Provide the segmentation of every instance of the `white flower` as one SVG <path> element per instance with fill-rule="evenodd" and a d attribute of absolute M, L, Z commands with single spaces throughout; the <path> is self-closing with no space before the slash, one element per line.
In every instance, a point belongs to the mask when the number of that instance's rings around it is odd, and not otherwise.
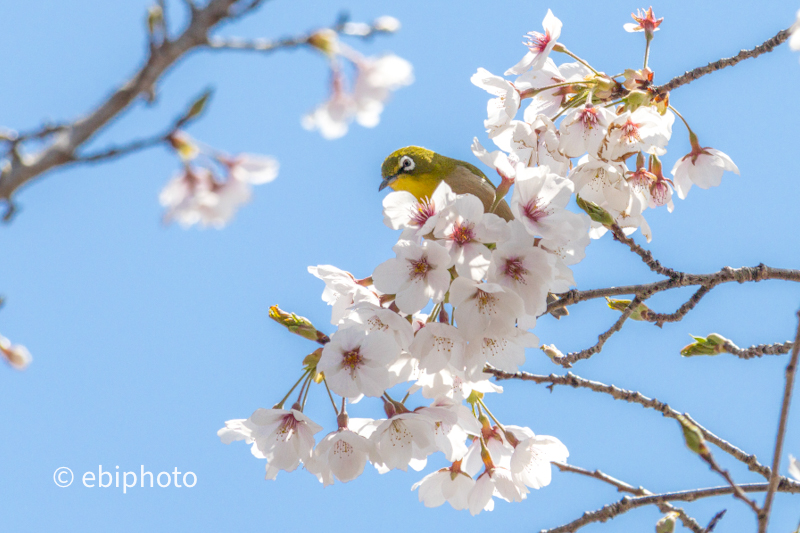
<path fill-rule="evenodd" d="M 412 64 L 407 61 L 391 53 L 377 58 L 368 57 L 355 62 L 358 70 L 353 93 L 357 123 L 365 127 L 374 127 L 379 123 L 380 115 L 384 108 L 384 104 L 392 92 L 400 87 L 410 85 L 414 81 Z"/>
<path fill-rule="evenodd" d="M 794 458 L 793 456 L 789 455 L 789 462 L 790 460 L 789 469 L 789 474 L 794 477 L 796 481 L 800 482 L 800 461 Z M 798 16 L 800 17 L 800 13 Z"/>
<path fill-rule="evenodd" d="M 797 19 L 791 28 L 791 34 L 789 38 L 788 44 L 791 50 L 796 51 L 800 50 L 800 10 L 798 10 L 797 15 Z"/>
<path fill-rule="evenodd" d="M 400 348 L 391 335 L 382 331 L 373 331 L 367 335 L 362 328 L 350 327 L 339 330 L 331 336 L 331 341 L 324 346 L 320 359 L 317 365 L 317 370 L 324 373 L 330 389 L 338 395 L 348 398 L 359 398 L 362 394 L 371 397 L 380 397 L 386 389 L 392 385 L 388 368 L 400 354 Z"/>
<path fill-rule="evenodd" d="M 460 358 L 466 348 L 466 341 L 457 328 L 448 324 L 431 322 L 421 329 L 415 336 L 410 349 L 411 354 L 418 359 L 420 368 L 431 373 L 441 371 L 453 357 Z"/>
<path fill-rule="evenodd" d="M 501 242 L 507 238 L 508 232 L 505 220 L 492 213 L 484 213 L 483 203 L 474 194 L 457 195 L 455 200 L 441 216 L 434 230 L 434 235 L 443 242 L 451 257 L 451 262 L 459 275 L 479 280 L 485 277 L 490 262 L 491 252 L 484 244 Z"/>
<path fill-rule="evenodd" d="M 604 208 L 621 211 L 627 208 L 631 201 L 631 196 L 635 194 L 625 177 L 625 170 L 622 165 L 609 163 L 587 156 L 583 156 L 568 177 L 573 181 L 575 192 L 584 200 L 593 202 Z"/>
<path fill-rule="evenodd" d="M 323 301 L 332 306 L 331 324 L 338 325 L 350 308 L 354 304 L 364 303 L 379 304 L 378 296 L 365 287 L 356 283 L 355 278 L 349 273 L 331 265 L 308 266 L 308 272 L 325 282 L 326 286 L 321 296 Z"/>
<path fill-rule="evenodd" d="M 524 43 L 529 50 L 520 62 L 506 71 L 504 75 L 520 74 L 530 69 L 537 70 L 543 67 L 545 62 L 560 36 L 562 25 L 561 21 L 553 15 L 549 9 L 543 21 L 544 34 L 533 31 L 528 33 L 528 40 Z"/>
<path fill-rule="evenodd" d="M 643 152 L 658 155 L 663 155 L 667 152 L 665 148 L 670 138 L 675 117 L 673 113 L 668 111 L 663 117 L 651 106 L 641 106 L 632 113 L 625 113 L 614 119 L 609 128 L 607 137 L 603 142 L 600 154 L 604 160 L 613 161 L 621 161 L 638 152 Z"/>
<path fill-rule="evenodd" d="M 233 180 L 231 186 L 227 188 L 226 201 L 223 206 L 219 191 L 224 185 L 216 180 L 208 169 L 191 167 L 187 165 L 181 172 L 176 173 L 160 193 L 159 200 L 162 206 L 166 208 L 164 219 L 167 223 L 176 220 L 184 229 L 199 223 L 205 226 L 213 225 L 221 228 L 235 212 L 233 200 L 240 199 L 242 204 L 250 198 L 243 184 L 237 180 Z"/>
<path fill-rule="evenodd" d="M 543 87 L 570 82 L 580 82 L 592 77 L 593 73 L 589 68 L 578 62 L 563 64 L 557 67 L 552 59 L 548 58 L 541 70 L 529 70 L 515 80 L 514 84 L 521 94 L 530 89 L 539 89 Z M 544 115 L 550 117 L 555 115 L 566 99 L 567 95 L 574 93 L 574 86 L 565 85 L 535 93 L 530 99 L 530 103 L 523 113 L 525 122 L 532 123 L 538 115 Z"/>
<path fill-rule="evenodd" d="M 240 154 L 229 162 L 229 170 L 231 177 L 245 183 L 256 185 L 271 182 L 278 176 L 279 164 L 277 160 L 271 157 L 251 154 Z"/>
<path fill-rule="evenodd" d="M 398 258 L 388 260 L 377 267 L 373 274 L 373 282 L 376 288 L 384 293 L 396 295 L 395 302 L 402 313 L 413 314 L 423 309 L 432 298 L 434 302 L 442 301 L 450 283 L 451 276 L 447 269 L 451 266 L 450 254 L 444 247 L 432 241 L 426 241 L 421 245 L 402 239 L 393 248 Z"/>
<path fill-rule="evenodd" d="M 473 488 L 468 497 L 468 501 L 470 513 L 474 516 L 478 514 L 483 510 L 493 510 L 492 496 L 494 495 L 510 502 L 519 502 L 525 499 L 528 490 L 523 486 L 518 485 L 515 481 L 510 471 L 505 468 L 499 467 L 485 470 L 478 478 Z"/>
<path fill-rule="evenodd" d="M 535 168 L 526 168 L 518 171 L 510 204 L 517 220 L 521 221 L 530 235 L 553 239 L 557 238 L 566 224 L 566 219 L 573 214 L 565 210 L 567 204 L 571 198 L 574 186 L 572 181 L 550 172 L 549 166 L 540 166 Z"/>
<path fill-rule="evenodd" d="M 480 67 L 470 80 L 473 84 L 496 96 L 487 102 L 487 113 L 488 117 L 484 125 L 491 139 L 494 133 L 514 119 L 520 106 L 520 95 L 515 85 L 503 78 L 492 74 Z"/>
<path fill-rule="evenodd" d="M 279 470 L 294 471 L 300 463 L 308 460 L 311 456 L 314 445 L 314 434 L 323 429 L 295 407 L 289 411 L 282 409 L 269 409 L 259 408 L 247 419 L 229 420 L 217 433 L 223 443 L 228 444 L 237 440 L 243 440 L 252 445 L 251 451 L 255 457 L 267 459 L 266 479 L 275 479 Z"/>
<path fill-rule="evenodd" d="M 500 285 L 493 283 L 483 283 L 464 277 L 454 279 L 450 289 L 449 301 L 455 307 L 454 316 L 460 330 L 464 332 L 468 338 L 476 338 L 482 335 L 503 334 L 511 331 L 514 327 L 516 320 L 524 314 L 524 308 L 522 300 L 516 293 L 506 290 Z"/>
<path fill-rule="evenodd" d="M 419 501 L 424 503 L 425 507 L 438 507 L 446 501 L 456 510 L 462 510 L 468 508 L 468 497 L 475 483 L 473 479 L 454 464 L 451 468 L 445 468 L 432 473 L 413 485 L 411 490 L 419 490 Z"/>
<path fill-rule="evenodd" d="M 514 446 L 514 450 L 510 464 L 510 469 L 516 481 L 531 488 L 537 489 L 549 485 L 552 476 L 551 469 L 551 462 L 566 462 L 569 455 L 567 448 L 560 440 L 554 437 L 541 435 L 537 436 L 528 428 L 523 428 L 516 426 L 507 425 L 505 430 L 511 432 L 517 440 Z"/>
<path fill-rule="evenodd" d="M 585 105 L 578 107 L 567 112 L 559 127 L 560 134 L 559 151 L 564 155 L 571 158 L 580 156 L 587 152 L 591 155 L 596 156 L 607 133 L 609 124 L 614 118 L 613 113 L 603 107 L 597 107 L 587 102 Z"/>
<path fill-rule="evenodd" d="M 342 482 L 349 482 L 362 474 L 367 460 L 372 447 L 372 443 L 349 426 L 362 426 L 373 421 L 366 419 L 352 419 L 346 423 L 348 427 L 341 427 L 336 431 L 329 434 L 318 443 L 311 458 L 305 462 L 306 469 L 313 474 L 326 486 L 333 484 L 335 478 Z"/>
<path fill-rule="evenodd" d="M 466 366 L 467 376 L 481 372 L 486 362 L 497 368 L 511 372 L 516 372 L 519 366 L 525 363 L 525 348 L 537 347 L 539 339 L 533 334 L 522 329 L 515 329 L 513 333 L 509 333 L 505 335 L 486 334 L 481 338 L 471 341 L 467 349 Z"/>
<path fill-rule="evenodd" d="M 720 185 L 723 172 L 727 170 L 739 175 L 739 170 L 730 157 L 718 150 L 711 148 L 701 148 L 696 144 L 691 152 L 676 162 L 671 172 L 673 176 L 673 183 L 680 199 L 685 199 L 693 184 L 701 188 L 706 189 Z"/>
<path fill-rule="evenodd" d="M 447 183 L 442 181 L 437 187 L 430 199 L 426 197 L 419 200 L 412 194 L 406 191 L 396 191 L 389 194 L 383 199 L 384 215 L 384 224 L 393 229 L 415 229 L 414 236 L 423 236 L 432 232 L 443 210 L 454 202 L 456 196 Z"/>
<path fill-rule="evenodd" d="M 330 99 L 322 104 L 302 118 L 301 123 L 306 130 L 318 130 L 325 139 L 335 139 L 344 136 L 348 130 L 348 125 L 356 111 L 356 104 L 351 94 L 347 93 L 344 88 L 344 79 L 340 73 L 334 72 L 332 78 L 332 89 Z"/>
<path fill-rule="evenodd" d="M 10 340 L 1 335 L 0 336 L 0 353 L 12 367 L 18 370 L 23 370 L 29 365 L 32 360 L 31 354 L 25 346 L 21 345 L 12 345 Z"/>
<path fill-rule="evenodd" d="M 465 400 L 474 390 L 483 394 L 492 393 L 499 393 L 503 391 L 501 387 L 489 380 L 492 376 L 488 374 L 482 374 L 476 377 L 468 378 L 462 369 L 457 369 L 449 364 L 446 368 L 434 373 L 421 372 L 417 378 L 415 385 L 410 388 L 411 392 L 421 389 L 424 398 L 434 398 L 445 396 L 459 402 Z"/>
<path fill-rule="evenodd" d="M 425 467 L 428 456 L 436 451 L 434 431 L 434 424 L 428 417 L 412 412 L 405 412 L 381 421 L 377 420 L 371 426 L 375 428 L 369 437 L 374 445 L 373 452 L 370 457 L 373 464 L 380 473 L 385 473 L 392 469 L 400 469 L 406 472 L 408 465 L 418 471 Z"/>
<path fill-rule="evenodd" d="M 520 221 L 513 221 L 509 224 L 512 229 L 512 237 L 509 241 L 499 244 L 492 254 L 492 261 L 489 268 L 488 281 L 492 283 L 497 283 L 517 293 L 523 300 L 526 314 L 537 316 L 546 310 L 546 296 L 555 276 L 555 256 L 537 247 L 532 246 L 533 237 L 529 236 Z"/>
<path fill-rule="evenodd" d="M 403 350 L 407 350 L 414 338 L 414 332 L 411 324 L 395 312 L 368 302 L 362 302 L 353 305 L 341 323 L 341 327 L 359 326 L 366 332 L 380 331 L 392 334 L 397 345 Z"/>

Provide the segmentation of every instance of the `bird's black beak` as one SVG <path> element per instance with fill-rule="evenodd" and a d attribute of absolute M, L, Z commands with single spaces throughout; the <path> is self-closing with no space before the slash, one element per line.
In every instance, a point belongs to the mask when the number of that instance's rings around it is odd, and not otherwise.
<path fill-rule="evenodd" d="M 397 179 L 397 175 L 393 175 L 385 178 L 381 183 L 379 187 L 379 191 L 383 190 L 393 182 Z"/>

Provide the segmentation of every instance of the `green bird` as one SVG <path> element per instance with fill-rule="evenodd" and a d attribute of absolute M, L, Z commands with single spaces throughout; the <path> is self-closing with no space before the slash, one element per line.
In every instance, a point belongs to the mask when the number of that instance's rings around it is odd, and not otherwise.
<path fill-rule="evenodd" d="M 473 194 L 483 202 L 485 212 L 489 212 L 495 200 L 496 187 L 477 167 L 467 162 L 443 156 L 425 148 L 414 146 L 408 146 L 392 153 L 384 161 L 381 168 L 383 180 L 380 185 L 379 191 L 389 187 L 396 191 L 408 191 L 420 200 L 426 197 L 431 198 L 435 190 L 442 181 L 446 182 L 456 194 Z M 511 209 L 505 200 L 501 200 L 493 212 L 507 221 L 514 219 Z"/>

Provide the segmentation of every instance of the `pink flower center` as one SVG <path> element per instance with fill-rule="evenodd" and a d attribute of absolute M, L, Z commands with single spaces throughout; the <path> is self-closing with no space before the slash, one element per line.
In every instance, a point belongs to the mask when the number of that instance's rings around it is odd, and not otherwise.
<path fill-rule="evenodd" d="M 592 129 L 597 125 L 598 121 L 598 110 L 593 107 L 587 107 L 580 110 L 578 120 L 583 124 L 584 128 L 588 129 Z"/>
<path fill-rule="evenodd" d="M 538 32 L 533 31 L 528 33 L 527 41 L 522 44 L 528 47 L 530 51 L 539 54 L 544 50 L 552 39 L 548 31 L 545 35 Z"/>
<path fill-rule="evenodd" d="M 537 205 L 540 200 L 538 197 L 530 200 L 522 206 L 524 216 L 533 222 L 538 223 L 542 219 L 546 217 L 548 213 L 543 209 Z"/>
<path fill-rule="evenodd" d="M 298 422 L 292 413 L 284 416 L 282 422 L 278 428 L 276 432 L 276 438 L 285 442 L 289 440 L 296 430 Z"/>
<path fill-rule="evenodd" d="M 341 456 L 345 458 L 349 458 L 353 453 L 353 446 L 343 440 L 337 440 L 333 448 L 333 456 Z"/>
<path fill-rule="evenodd" d="M 639 127 L 642 125 L 632 122 L 629 118 L 625 124 L 621 128 L 622 137 L 622 141 L 631 144 L 642 140 L 639 134 Z"/>
<path fill-rule="evenodd" d="M 506 258 L 503 270 L 503 274 L 517 282 L 525 284 L 525 276 L 529 274 L 529 271 L 524 267 L 522 258 Z"/>
<path fill-rule="evenodd" d="M 350 374 L 352 378 L 353 377 L 358 368 L 362 365 L 363 359 L 360 354 L 360 350 L 358 347 L 351 350 L 343 353 L 342 364 L 343 368 L 347 370 Z"/>
<path fill-rule="evenodd" d="M 429 264 L 426 256 L 422 256 L 419 260 L 409 260 L 410 266 L 410 275 L 412 279 L 425 279 L 429 271 L 434 268 Z"/>
<path fill-rule="evenodd" d="M 630 174 L 627 180 L 633 187 L 640 191 L 647 190 L 656 179 L 655 175 L 654 175 L 643 168 L 641 168 Z"/>
<path fill-rule="evenodd" d="M 650 193 L 652 198 L 656 205 L 661 206 L 667 204 L 670 196 L 669 192 L 669 188 L 666 182 L 662 181 L 656 181 L 651 185 L 650 189 Z"/>
<path fill-rule="evenodd" d="M 464 245 L 474 240 L 474 224 L 466 222 L 468 223 L 456 223 L 453 228 L 453 232 L 449 238 L 459 245 Z"/>
<path fill-rule="evenodd" d="M 435 203 L 426 197 L 418 202 L 415 206 L 411 208 L 412 213 L 411 216 L 411 224 L 419 227 L 423 226 L 430 217 L 436 214 Z"/>

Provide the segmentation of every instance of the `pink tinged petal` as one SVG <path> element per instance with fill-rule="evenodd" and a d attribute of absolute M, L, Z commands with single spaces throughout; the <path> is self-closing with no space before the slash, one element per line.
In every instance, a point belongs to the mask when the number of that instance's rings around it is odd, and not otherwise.
<path fill-rule="evenodd" d="M 425 506 L 431 508 L 440 506 L 445 503 L 446 499 L 442 492 L 442 485 L 449 476 L 449 471 L 438 471 L 430 474 L 412 486 L 411 491 L 419 489 L 418 497 L 420 502 L 423 502 Z"/>
<path fill-rule="evenodd" d="M 398 258 L 388 260 L 377 266 L 373 273 L 373 281 L 375 288 L 384 293 L 389 294 L 396 294 L 409 279 L 408 263 L 405 260 Z"/>
<path fill-rule="evenodd" d="M 468 495 L 468 504 L 471 515 L 475 516 L 483 510 L 491 510 L 489 506 L 492 502 L 492 497 L 494 490 L 494 484 L 488 473 L 483 473 L 478 479 Z"/>

